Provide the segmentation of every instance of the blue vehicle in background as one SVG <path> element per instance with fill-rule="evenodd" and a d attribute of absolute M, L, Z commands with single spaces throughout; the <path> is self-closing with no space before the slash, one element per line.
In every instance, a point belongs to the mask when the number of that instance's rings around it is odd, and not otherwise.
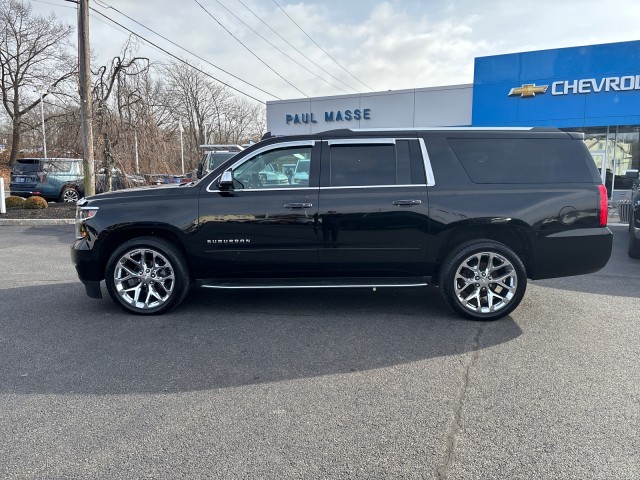
<path fill-rule="evenodd" d="M 10 185 L 10 194 L 16 196 L 27 197 L 38 195 L 50 201 L 76 202 L 81 196 L 83 189 L 83 170 L 82 159 L 60 158 L 25 158 L 17 160 L 11 172 Z"/>
<path fill-rule="evenodd" d="M 11 195 L 25 197 L 40 196 L 49 201 L 55 201 L 75 203 L 84 195 L 83 159 L 59 158 L 25 158 L 17 160 L 12 170 L 9 189 Z M 116 190 L 145 185 L 144 177 L 137 175 L 125 175 L 118 169 L 112 169 L 112 190 Z M 96 194 L 106 191 L 106 180 L 105 169 L 101 168 L 96 174 Z"/>

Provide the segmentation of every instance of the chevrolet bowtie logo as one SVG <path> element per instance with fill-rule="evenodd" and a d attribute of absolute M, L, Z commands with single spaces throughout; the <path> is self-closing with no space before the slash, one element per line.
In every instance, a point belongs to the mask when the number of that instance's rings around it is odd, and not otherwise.
<path fill-rule="evenodd" d="M 507 96 L 515 96 L 519 95 L 522 97 L 534 97 L 537 93 L 540 94 L 547 92 L 548 86 L 549 85 L 537 86 L 534 84 L 524 84 L 520 87 L 512 88 Z"/>

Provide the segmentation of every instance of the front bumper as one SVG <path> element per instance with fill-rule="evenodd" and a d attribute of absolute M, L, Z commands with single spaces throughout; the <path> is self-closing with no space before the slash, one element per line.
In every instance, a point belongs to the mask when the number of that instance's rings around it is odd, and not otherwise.
<path fill-rule="evenodd" d="M 74 241 L 70 248 L 71 259 L 80 280 L 84 284 L 87 295 L 92 298 L 102 298 L 100 287 L 100 282 L 104 277 L 103 268 L 100 267 L 100 259 L 95 250 L 91 249 L 86 239 L 82 238 Z"/>

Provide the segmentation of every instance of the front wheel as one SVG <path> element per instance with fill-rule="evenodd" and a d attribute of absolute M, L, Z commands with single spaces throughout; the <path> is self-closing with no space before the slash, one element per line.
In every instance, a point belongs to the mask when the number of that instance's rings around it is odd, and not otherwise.
<path fill-rule="evenodd" d="M 190 285 L 187 265 L 181 252 L 167 241 L 150 237 L 141 237 L 127 241 L 112 254 L 107 264 L 105 279 L 107 290 L 114 301 L 126 311 L 144 315 L 165 313 L 182 302 L 188 293 Z"/>
<path fill-rule="evenodd" d="M 445 300 L 454 311 L 468 318 L 476 320 L 493 320 L 506 316 L 516 308 L 524 296 L 527 283 L 526 271 L 522 262 L 515 252 L 505 245 L 494 241 L 487 240 L 467 243 L 455 248 L 446 258 L 441 266 L 440 287 Z"/>

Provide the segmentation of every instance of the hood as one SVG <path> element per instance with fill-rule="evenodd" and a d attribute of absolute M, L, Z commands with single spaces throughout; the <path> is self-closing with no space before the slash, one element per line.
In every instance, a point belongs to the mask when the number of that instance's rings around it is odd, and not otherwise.
<path fill-rule="evenodd" d="M 112 201 L 121 199 L 125 201 L 131 200 L 135 198 L 142 197 L 165 196 L 173 194 L 178 188 L 190 188 L 187 186 L 182 186 L 178 184 L 166 184 L 168 185 L 138 187 L 119 190 L 108 192 L 100 193 L 86 198 L 87 201 Z"/>

